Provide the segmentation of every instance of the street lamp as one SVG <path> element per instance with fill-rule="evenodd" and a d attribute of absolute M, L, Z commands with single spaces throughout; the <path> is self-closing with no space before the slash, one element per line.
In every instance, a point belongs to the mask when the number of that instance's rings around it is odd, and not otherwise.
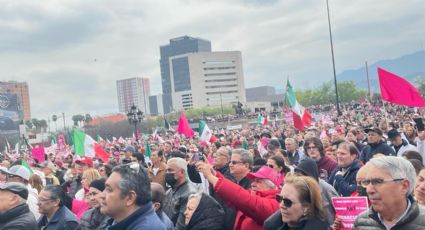
<path fill-rule="evenodd" d="M 137 128 L 137 124 L 142 122 L 143 116 L 143 112 L 139 109 L 133 104 L 130 108 L 129 112 L 127 114 L 128 119 L 129 123 L 134 125 L 134 136 L 136 137 L 136 141 L 138 141 L 137 132 L 136 134 Z"/>
<path fill-rule="evenodd" d="M 336 73 L 335 66 L 335 62 L 333 46 L 332 34 L 331 27 L 330 16 L 329 9 L 329 5 L 328 0 L 326 0 L 327 8 L 328 22 L 330 38 L 331 51 L 332 57 L 333 70 L 334 80 L 335 92 L 336 96 L 336 100 L 337 112 L 339 116 L 342 115 L 342 114 L 340 110 L 338 93 L 337 84 Z"/>

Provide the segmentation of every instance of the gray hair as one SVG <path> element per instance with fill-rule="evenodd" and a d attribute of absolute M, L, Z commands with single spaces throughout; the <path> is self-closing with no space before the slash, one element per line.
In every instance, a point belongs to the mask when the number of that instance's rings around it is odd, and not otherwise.
<path fill-rule="evenodd" d="M 244 149 L 238 148 L 239 149 L 235 149 L 232 151 L 232 155 L 235 154 L 241 155 L 240 156 L 241 159 L 240 159 L 242 163 L 248 163 L 250 168 L 251 166 L 252 168 L 253 163 L 253 159 L 250 155 L 248 151 Z"/>
<path fill-rule="evenodd" d="M 384 157 L 374 158 L 369 161 L 368 165 L 384 170 L 390 174 L 393 179 L 407 179 L 409 182 L 409 191 L 407 196 L 411 195 L 413 192 L 416 174 L 415 170 L 413 166 L 409 161 L 405 159 L 400 157 L 390 156 L 386 156 Z"/>
<path fill-rule="evenodd" d="M 291 142 L 297 146 L 298 145 L 297 141 L 293 138 L 289 137 L 285 139 L 285 142 L 289 141 L 290 142 Z"/>
<path fill-rule="evenodd" d="M 176 166 L 180 169 L 184 170 L 184 173 L 187 174 L 187 163 L 184 159 L 177 157 L 173 157 L 175 158 L 170 158 L 167 162 L 167 164 L 173 163 L 177 165 Z"/>
<path fill-rule="evenodd" d="M 267 179 L 262 179 L 262 180 L 269 188 L 274 189 L 276 188 L 276 186 L 271 180 Z"/>
<path fill-rule="evenodd" d="M 186 201 L 189 201 L 191 199 L 195 199 L 196 201 L 196 206 L 198 206 L 202 197 L 202 193 L 193 193 L 188 196 L 188 200 Z"/>

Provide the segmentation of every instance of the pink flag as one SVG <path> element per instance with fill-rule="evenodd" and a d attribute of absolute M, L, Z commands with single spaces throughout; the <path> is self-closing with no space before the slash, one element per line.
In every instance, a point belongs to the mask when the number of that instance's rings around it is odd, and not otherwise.
<path fill-rule="evenodd" d="M 183 134 L 187 137 L 192 137 L 194 136 L 194 132 L 190 127 L 189 123 L 186 118 L 184 112 L 182 112 L 182 113 L 179 120 L 177 132 Z"/>
<path fill-rule="evenodd" d="M 378 73 L 381 92 L 382 100 L 390 102 L 401 105 L 404 105 L 412 107 L 425 107 L 425 102 L 417 89 L 405 79 L 401 77 L 387 71 L 381 68 L 378 68 Z"/>
<path fill-rule="evenodd" d="M 38 160 L 38 163 L 42 163 L 45 159 L 45 150 L 43 146 L 42 147 L 38 147 L 34 148 L 30 151 L 32 151 L 32 156 L 33 158 Z"/>

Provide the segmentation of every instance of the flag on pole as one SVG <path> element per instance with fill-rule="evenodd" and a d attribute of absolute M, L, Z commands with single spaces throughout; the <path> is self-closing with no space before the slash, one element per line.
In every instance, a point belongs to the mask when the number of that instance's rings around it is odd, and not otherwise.
<path fill-rule="evenodd" d="M 310 125 L 311 121 L 311 114 L 301 105 L 297 101 L 295 93 L 288 79 L 285 97 L 285 104 L 292 110 L 293 116 L 294 126 L 299 130 L 304 130 L 304 127 Z"/>
<path fill-rule="evenodd" d="M 200 120 L 199 123 L 199 134 L 201 139 L 201 143 L 203 141 L 210 143 L 211 143 L 212 133 L 208 126 L 204 120 Z"/>
<path fill-rule="evenodd" d="M 52 145 L 57 144 L 57 140 L 55 135 L 51 135 L 50 137 L 51 141 L 51 146 L 54 146 Z"/>
<path fill-rule="evenodd" d="M 182 113 L 179 120 L 177 132 L 183 134 L 187 137 L 192 137 L 194 136 L 194 132 L 191 128 L 188 121 L 187 120 L 183 111 Z"/>
<path fill-rule="evenodd" d="M 378 67 L 378 72 L 380 88 L 381 92 L 382 100 L 401 105 L 404 105 L 412 107 L 425 107 L 425 102 L 417 89 L 410 83 L 405 79 L 383 69 Z"/>
<path fill-rule="evenodd" d="M 21 165 L 28 169 L 30 173 L 31 176 L 34 172 L 33 171 L 26 160 L 24 159 L 21 160 Z"/>
<path fill-rule="evenodd" d="M 105 162 L 108 162 L 109 158 L 109 154 L 91 137 L 83 132 L 75 129 L 73 131 L 74 148 L 76 155 L 89 157 L 91 158 L 96 157 L 101 159 Z"/>
<path fill-rule="evenodd" d="M 149 143 L 147 139 L 145 142 L 145 157 L 147 157 L 151 158 L 151 154 L 152 154 L 151 148 Z"/>
<path fill-rule="evenodd" d="M 11 148 L 9 143 L 6 137 L 5 136 L 6 141 L 6 145 L 5 148 L 7 149 L 5 149 L 8 154 L 10 150 L 11 152 Z"/>

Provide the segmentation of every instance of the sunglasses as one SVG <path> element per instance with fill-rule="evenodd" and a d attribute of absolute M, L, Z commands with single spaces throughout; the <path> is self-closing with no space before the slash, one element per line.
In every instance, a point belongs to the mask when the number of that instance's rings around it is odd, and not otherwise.
<path fill-rule="evenodd" d="M 233 161 L 235 160 L 229 162 L 233 165 L 235 165 L 240 163 L 244 163 L 241 161 Z"/>
<path fill-rule="evenodd" d="M 279 204 L 283 202 L 283 203 L 285 207 L 290 208 L 293 204 L 294 202 L 287 198 L 284 198 L 280 195 L 276 195 L 276 199 Z"/>

